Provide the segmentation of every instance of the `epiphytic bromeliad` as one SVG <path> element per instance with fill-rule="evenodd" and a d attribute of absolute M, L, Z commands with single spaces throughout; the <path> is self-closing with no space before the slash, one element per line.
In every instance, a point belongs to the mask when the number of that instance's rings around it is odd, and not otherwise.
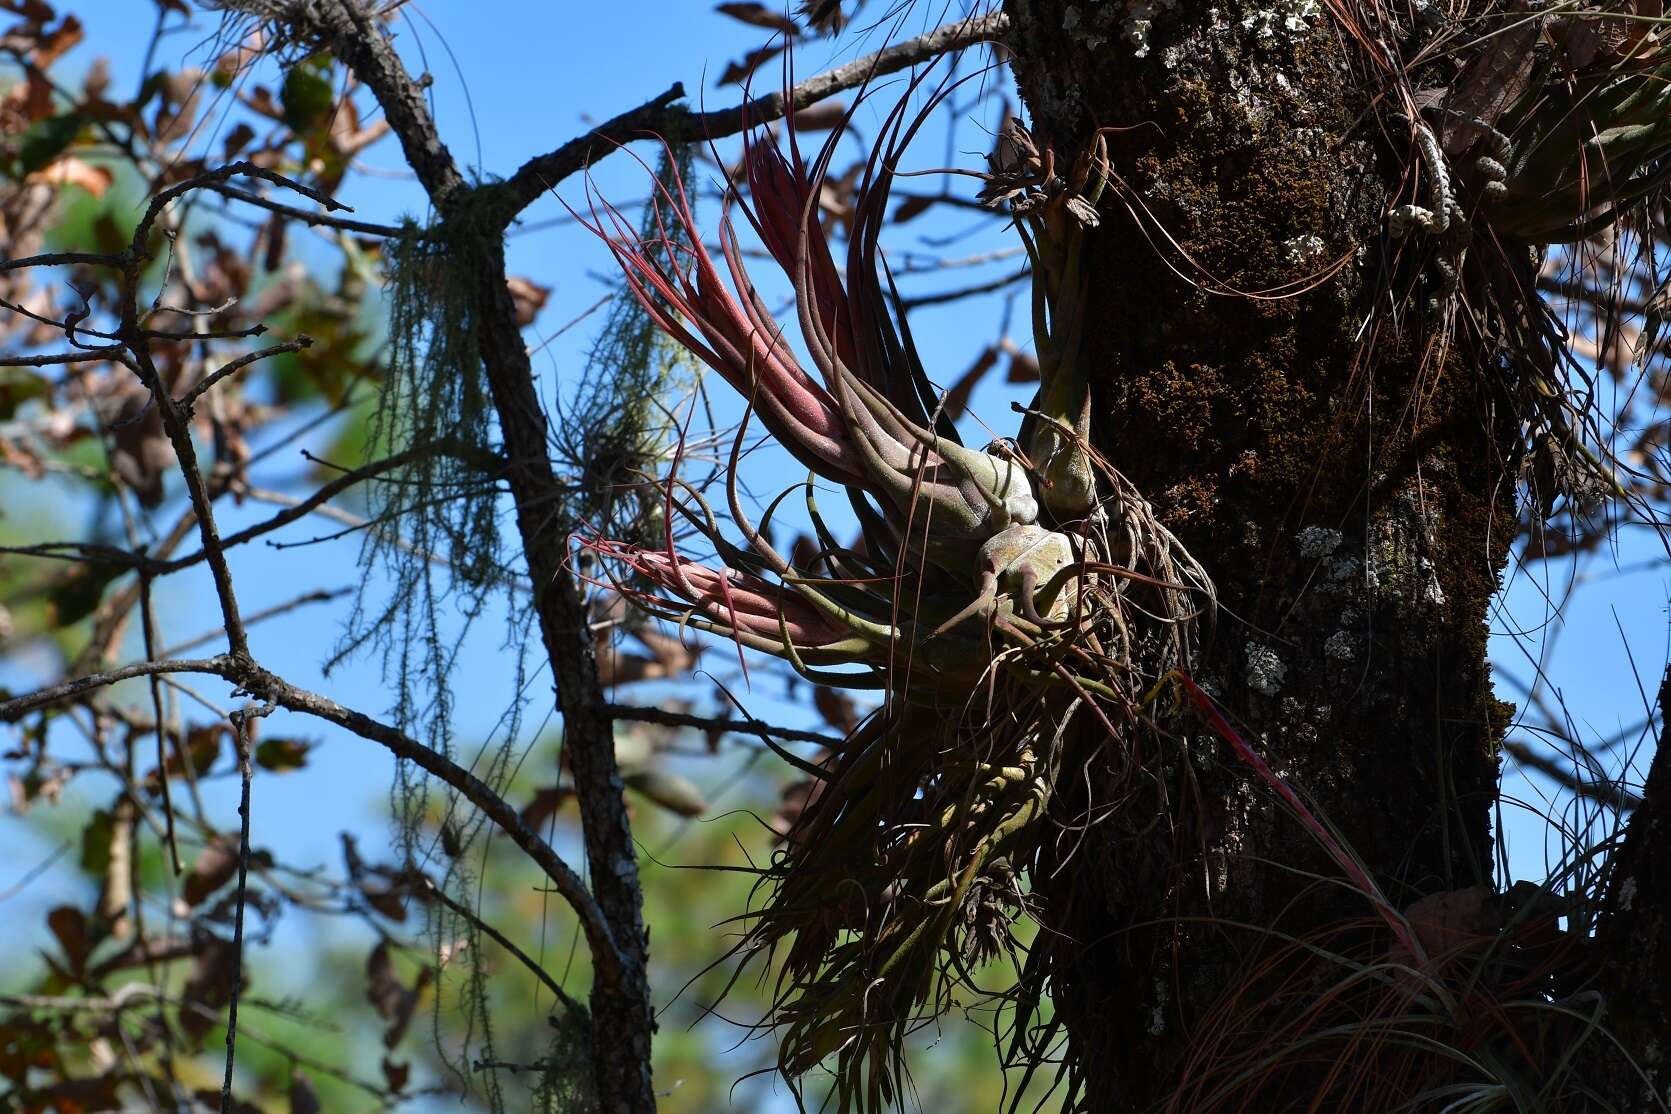
<path fill-rule="evenodd" d="M 675 475 L 664 478 L 667 543 L 653 549 L 590 536 L 581 545 L 623 572 L 611 585 L 653 613 L 779 657 L 817 683 L 883 689 L 886 699 L 825 762 L 803 768 L 820 783 L 768 871 L 772 896 L 747 933 L 746 952 L 786 945 L 777 1011 L 784 1069 L 792 1076 L 836 1054 L 838 1084 L 857 1100 L 886 1098 L 896 1078 L 898 1039 L 926 1001 L 938 1001 L 980 961 L 1016 946 L 1008 925 L 1029 903 L 1023 885 L 1030 860 L 1048 833 L 1065 738 L 1086 726 L 1110 754 L 1130 745 L 1130 726 L 1147 683 L 1185 658 L 1210 584 L 1136 493 L 1092 448 L 1080 318 L 1082 241 L 1110 175 L 1101 137 L 1068 167 L 1012 124 L 981 198 L 1010 212 L 1033 265 L 1033 324 L 1042 384 L 1014 439 L 978 451 L 962 444 L 922 366 L 878 242 L 898 161 L 927 114 L 910 110 L 909 94 L 887 116 L 861 176 L 843 259 L 818 220 L 818 199 L 841 131 L 807 159 L 791 126 L 782 144 L 762 128 L 745 137 L 742 188 L 728 188 L 716 259 L 704 245 L 682 181 L 652 199 L 665 235 L 643 238 L 607 203 L 594 208 L 592 223 L 654 321 L 742 395 L 753 418 L 813 473 L 800 489 L 820 549 L 791 561 L 768 540 L 775 502 L 754 525 L 737 493 L 740 429 L 724 481 L 735 543 L 700 490 Z M 796 321 L 812 371 L 796 355 L 746 272 L 732 213 L 740 213 L 793 286 Z M 862 546 L 841 546 L 818 510 L 817 477 L 841 487 L 863 530 Z M 679 554 L 672 540 L 676 517 L 705 537 L 727 567 L 705 567 Z"/>

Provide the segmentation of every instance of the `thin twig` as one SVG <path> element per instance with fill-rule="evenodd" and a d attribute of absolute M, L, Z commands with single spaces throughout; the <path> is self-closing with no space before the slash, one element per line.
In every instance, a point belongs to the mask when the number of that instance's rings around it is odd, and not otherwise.
<path fill-rule="evenodd" d="M 207 187 L 223 196 L 244 202 L 305 223 L 388 238 L 400 237 L 409 234 L 409 229 L 338 217 L 283 204 L 224 183 L 216 183 Z"/>
<path fill-rule="evenodd" d="M 120 359 L 124 350 L 121 344 L 109 347 L 68 353 L 58 353 L 34 355 L 10 355 L 0 356 L 0 367 L 40 367 Z"/>
<path fill-rule="evenodd" d="M 15 259 L 0 260 L 0 273 L 40 266 L 74 266 L 78 265 L 120 267 L 124 261 L 122 256 L 97 253 L 77 252 L 49 252 Z"/>
<path fill-rule="evenodd" d="M 1632 811 L 1642 805 L 1642 797 L 1622 783 L 1583 778 L 1546 755 L 1518 740 L 1508 740 L 1503 745 L 1505 750 L 1520 763 L 1535 770 L 1559 784 L 1579 797 L 1596 801 L 1620 812 Z"/>
<path fill-rule="evenodd" d="M 575 1013 L 581 1012 L 582 1007 L 562 989 L 561 985 L 537 963 L 501 932 L 467 906 L 453 898 L 426 876 L 423 880 L 431 896 L 468 921 L 478 930 L 501 946 L 538 978 L 554 995 L 564 1008 Z"/>
<path fill-rule="evenodd" d="M 179 405 L 190 415 L 197 399 L 218 383 L 251 364 L 282 354 L 297 352 L 310 348 L 314 342 L 311 336 L 300 334 L 293 340 L 248 353 L 229 362 L 208 375 L 179 400 Z"/>
<path fill-rule="evenodd" d="M 165 826 L 165 838 L 173 877 L 178 878 L 183 872 L 178 845 L 170 779 L 167 775 L 167 726 L 164 719 L 160 680 L 154 673 L 148 680 L 155 722 L 156 750 Z M 156 657 L 156 624 L 152 606 L 152 578 L 148 575 L 142 575 L 139 582 L 142 638 L 146 658 L 153 661 Z M 182 764 L 191 760 L 182 750 Z"/>
<path fill-rule="evenodd" d="M 580 918 L 599 978 L 613 986 L 622 976 L 622 958 L 610 928 L 596 900 L 578 876 L 543 839 L 528 828 L 515 808 L 486 784 L 442 754 L 393 728 L 318 694 L 295 687 L 246 657 L 225 654 L 206 659 L 179 659 L 140 663 L 80 677 L 0 703 L 0 722 L 14 722 L 25 715 L 131 678 L 172 673 L 193 673 L 219 676 L 246 692 L 289 711 L 314 716 L 386 748 L 397 757 L 408 760 L 461 793 L 538 865 Z"/>
<path fill-rule="evenodd" d="M 238 1007 L 244 984 L 243 935 L 247 894 L 247 880 L 250 852 L 250 809 L 252 774 L 250 721 L 270 714 L 274 706 L 268 704 L 255 708 L 240 709 L 229 717 L 233 725 L 241 787 L 239 810 L 240 835 L 233 929 L 234 975 L 228 1007 L 225 1041 L 226 1054 L 220 1108 L 222 1114 L 231 1114 Z M 164 769 L 160 774 L 166 782 L 167 773 Z"/>
<path fill-rule="evenodd" d="M 352 586 L 327 590 L 323 589 L 311 591 L 290 600 L 245 616 L 245 626 L 249 627 L 307 605 L 333 601 L 344 598 L 356 591 Z M 217 628 L 186 641 L 167 648 L 159 656 L 172 657 L 187 650 L 194 649 L 219 637 L 222 632 Z"/>
<path fill-rule="evenodd" d="M 787 93 L 777 92 L 725 109 L 696 113 L 671 105 L 685 94 L 679 83 L 638 107 L 621 114 L 589 132 L 525 163 L 504 185 L 512 206 L 505 223 L 560 181 L 608 156 L 626 142 L 653 134 L 671 143 L 708 140 L 736 134 L 748 128 L 778 120 L 835 94 L 863 86 L 878 76 L 893 73 L 934 57 L 984 41 L 995 40 L 1009 30 L 1009 17 L 1002 12 L 976 16 L 947 24 L 800 82 Z"/>
<path fill-rule="evenodd" d="M 786 741 L 816 743 L 832 749 L 839 749 L 844 745 L 841 738 L 817 732 L 778 727 L 752 718 L 744 719 L 733 717 L 706 717 L 652 708 L 611 703 L 604 708 L 612 719 L 650 723 L 662 726 L 691 728 L 711 732 L 767 734 Z"/>
<path fill-rule="evenodd" d="M 1031 275 L 1031 267 L 1024 267 L 1017 271 L 980 284 L 908 298 L 901 299 L 901 309 L 910 310 L 956 302 L 968 298 L 998 291 L 1025 280 Z"/>
<path fill-rule="evenodd" d="M 86 693 L 95 691 L 129 679 L 171 673 L 193 673 L 225 676 L 232 663 L 230 656 L 221 655 L 207 659 L 181 659 L 141 662 L 111 670 L 77 677 L 0 703 L 0 722 L 15 722 L 29 713 L 76 699 Z"/>
<path fill-rule="evenodd" d="M 228 536 L 219 543 L 223 550 L 241 545 L 304 517 L 356 483 L 397 469 L 427 453 L 447 451 L 443 446 L 419 446 L 346 472 L 322 486 L 313 493 L 267 519 Z M 157 566 L 159 574 L 173 573 L 197 564 L 206 559 L 205 551 L 200 550 Z"/>

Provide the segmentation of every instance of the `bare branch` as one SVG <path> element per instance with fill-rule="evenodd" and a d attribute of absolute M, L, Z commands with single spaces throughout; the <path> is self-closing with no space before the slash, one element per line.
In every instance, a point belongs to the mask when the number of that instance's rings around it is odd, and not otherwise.
<path fill-rule="evenodd" d="M 1641 797 L 1621 782 L 1606 781 L 1583 778 L 1545 754 L 1518 740 L 1507 740 L 1503 748 L 1520 763 L 1537 771 L 1580 797 L 1595 801 L 1622 812 L 1637 809 L 1641 804 Z"/>
<path fill-rule="evenodd" d="M 122 360 L 125 354 L 121 345 L 68 353 L 58 353 L 34 355 L 12 355 L 0 356 L 0 367 L 40 367 L 98 361 Z"/>
<path fill-rule="evenodd" d="M 995 292 L 1026 280 L 1032 273 L 1030 267 L 1024 267 L 1016 271 L 989 281 L 965 287 L 923 295 L 901 300 L 901 308 L 907 310 L 951 303 L 967 298 Z"/>
<path fill-rule="evenodd" d="M 123 256 L 80 252 L 52 252 L 14 259 L 0 260 L 0 273 L 40 266 L 70 266 L 79 265 L 119 267 L 123 264 Z"/>
<path fill-rule="evenodd" d="M 507 951 L 547 987 L 567 1010 L 578 1013 L 582 1008 L 540 965 L 495 927 L 462 903 L 458 902 L 426 876 L 422 878 L 428 894 L 464 919 Z"/>
<path fill-rule="evenodd" d="M 410 761 L 461 793 L 535 862 L 579 916 L 601 980 L 613 986 L 622 975 L 622 957 L 598 903 L 575 872 L 536 834 L 525 825 L 517 811 L 490 787 L 440 753 L 393 728 L 327 698 L 296 687 L 257 666 L 240 664 L 227 660 L 226 678 L 288 710 L 308 714 L 335 724 L 367 740 L 378 743 L 400 758 Z"/>
<path fill-rule="evenodd" d="M 844 743 L 841 738 L 817 732 L 778 727 L 753 718 L 719 717 L 706 717 L 668 711 L 661 709 L 611 703 L 605 708 L 612 719 L 650 723 L 661 726 L 696 729 L 711 732 L 763 734 L 787 741 L 815 743 L 833 749 L 840 749 Z"/>
<path fill-rule="evenodd" d="M 206 659 L 179 659 L 137 663 L 109 671 L 82 676 L 5 701 L 0 703 L 0 722 L 14 722 L 31 712 L 75 699 L 87 693 L 133 678 L 172 673 L 194 673 L 224 676 L 232 660 L 224 655 Z"/>
<path fill-rule="evenodd" d="M 623 975 L 622 957 L 598 903 L 575 872 L 541 838 L 527 827 L 516 810 L 489 786 L 440 753 L 395 729 L 323 696 L 296 687 L 247 658 L 228 654 L 206 659 L 184 659 L 137 663 L 113 670 L 81 677 L 0 703 L 0 722 L 14 722 L 25 715 L 131 678 L 173 673 L 193 673 L 219 676 L 247 693 L 287 710 L 319 718 L 384 747 L 399 758 L 407 760 L 460 792 L 534 861 L 579 916 L 600 978 L 613 987 Z"/>
<path fill-rule="evenodd" d="M 252 364 L 274 356 L 305 350 L 312 346 L 314 340 L 306 334 L 301 334 L 294 340 L 275 345 L 246 354 L 229 362 L 208 375 L 181 398 L 178 403 L 189 415 L 197 399 L 219 382 Z"/>
<path fill-rule="evenodd" d="M 550 152 L 528 161 L 501 187 L 509 193 L 510 212 L 503 217 L 506 222 L 563 179 L 613 153 L 622 144 L 654 134 L 669 142 L 708 140 L 736 134 L 752 126 L 775 121 L 843 91 L 861 87 L 877 76 L 893 73 L 942 54 L 1001 37 L 1009 29 L 1009 17 L 1001 11 L 953 22 L 802 81 L 787 93 L 777 92 L 725 109 L 696 113 L 670 105 L 685 94 L 680 84 Z"/>
<path fill-rule="evenodd" d="M 292 206 L 222 183 L 209 185 L 209 188 L 226 197 L 259 207 L 288 218 L 316 226 L 335 228 L 347 231 L 388 238 L 400 237 L 408 231 L 398 227 L 338 217 Z"/>

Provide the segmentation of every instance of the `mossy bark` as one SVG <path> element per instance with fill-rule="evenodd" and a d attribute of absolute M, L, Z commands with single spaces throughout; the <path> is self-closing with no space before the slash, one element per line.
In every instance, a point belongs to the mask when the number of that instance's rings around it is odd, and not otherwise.
<path fill-rule="evenodd" d="M 1140 488 L 1214 580 L 1223 606 L 1195 673 L 1278 771 L 1300 786 L 1373 872 L 1394 903 L 1490 879 L 1490 815 L 1505 708 L 1493 699 L 1486 660 L 1487 613 L 1512 535 L 1517 434 L 1488 356 L 1459 344 L 1439 358 L 1423 344 L 1438 328 L 1417 304 L 1388 304 L 1383 213 L 1403 155 L 1386 145 L 1367 110 L 1373 92 L 1317 3 L 1123 6 L 1114 0 L 1009 0 L 1015 71 L 1037 135 L 1070 158 L 1103 126 L 1122 185 L 1089 249 L 1089 364 L 1098 447 Z M 1049 926 L 1073 941 L 1052 986 L 1078 1069 L 1101 1110 L 1145 1109 L 1174 1091 L 1191 1035 L 1223 991 L 1242 977 L 1254 937 L 1204 923 L 1265 925 L 1299 936 L 1369 912 L 1363 902 L 1289 869 L 1339 876 L 1300 826 L 1269 803 L 1227 753 L 1204 740 L 1190 761 L 1199 796 L 1173 804 L 1188 816 L 1186 839 L 1133 842 L 1129 825 L 1105 824 L 1073 844 L 1076 866 L 1042 882 Z"/>

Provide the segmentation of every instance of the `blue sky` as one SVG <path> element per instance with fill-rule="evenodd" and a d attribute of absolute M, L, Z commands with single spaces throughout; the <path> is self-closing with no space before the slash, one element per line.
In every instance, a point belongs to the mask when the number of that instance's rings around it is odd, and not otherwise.
<path fill-rule="evenodd" d="M 764 33 L 716 16 L 708 4 L 653 0 L 577 3 L 436 1 L 408 6 L 401 47 L 434 75 L 433 102 L 440 127 L 455 156 L 485 174 L 507 175 L 526 159 L 663 90 L 676 79 L 711 106 L 734 103 L 736 90 L 714 88 L 713 76 L 730 60 L 759 44 Z M 1494 627 L 1493 655 L 1509 674 L 1529 679 L 1539 655 L 1580 728 L 1601 738 L 1644 716 L 1640 690 L 1653 694 L 1666 653 L 1666 576 L 1657 543 L 1638 530 L 1578 568 L 1551 563 L 1513 572 Z M 385 807 L 392 766 L 381 750 L 353 737 L 274 718 L 269 730 L 322 739 L 307 775 L 258 780 L 252 838 L 304 864 L 335 862 L 339 829 L 356 830 L 371 847 L 388 834 Z M 549 197 L 530 208 L 510 243 L 511 270 L 555 287 L 535 331 L 547 337 L 598 300 L 609 261 L 589 234 L 567 222 L 561 204 Z M 257 656 L 295 681 L 377 715 L 387 698 L 374 660 L 355 660 L 325 678 L 318 668 L 337 638 L 337 617 L 316 609 L 260 626 L 251 635 Z M 357 543 L 351 539 L 297 550 L 245 549 L 234 565 L 246 613 L 283 601 L 306 587 L 357 584 Z M 455 677 L 460 740 L 484 738 L 512 697 L 510 667 L 492 616 L 478 628 Z M 923 311 L 912 323 L 933 377 L 952 382 L 992 338 L 1002 300 L 989 298 L 957 307 Z M 79 56 L 107 55 L 118 83 L 138 81 L 136 47 L 150 31 L 153 6 L 136 0 L 70 3 L 94 34 Z M 369 151 L 364 161 L 392 175 L 355 176 L 342 198 L 370 221 L 422 214 L 422 191 L 401 176 L 398 151 L 388 142 Z M 162 605 L 173 641 L 215 626 L 213 595 L 200 569 L 170 581 Z M 552 341 L 537 356 L 544 391 L 557 398 L 582 364 L 590 333 L 582 326 Z M 0 816 L 0 844 L 13 849 L 0 869 L 0 893 L 52 847 L 10 816 Z M 616 157 L 598 171 L 597 189 L 627 203 L 644 195 L 644 171 L 631 159 Z M 1545 832 L 1510 813 L 1516 876 L 1540 878 Z M 859 49 L 845 39 L 841 47 L 811 44 L 796 59 L 802 75 L 844 60 Z M 20 913 L 64 899 L 71 882 L 48 878 L 6 910 Z M 976 396 L 976 407 L 999 431 L 1009 428 L 1008 393 L 993 387 Z M 754 694 L 758 710 L 785 723 L 810 723 L 816 717 L 763 691 Z M 763 490 L 794 482 L 797 473 L 763 456 L 750 476 Z M 201 29 L 167 39 L 159 56 L 171 62 L 188 55 L 210 25 L 200 16 Z M 967 129 L 950 144 L 966 166 L 986 149 L 976 128 Z M 1561 597 L 1573 577 L 1582 583 L 1563 621 L 1552 625 L 1546 596 Z M 720 783 L 733 771 L 715 766 L 691 771 L 708 786 Z M 540 722 L 550 685 L 540 676 L 530 723 Z M 967 222 L 941 217 L 922 230 L 942 234 L 960 231 Z M 578 177 L 563 186 L 564 199 L 583 207 L 585 192 Z M 230 513 L 229 527 L 266 517 L 261 507 Z M 1005 242 L 989 234 L 966 242 L 968 255 Z M 296 541 L 326 531 L 305 522 L 282 536 Z M 919 291 L 953 286 L 957 275 L 923 279 Z M 926 165 L 945 160 L 944 145 L 935 140 L 923 156 Z M 204 696 L 227 706 L 227 693 L 204 684 Z M 235 785 L 214 787 L 225 806 Z"/>

